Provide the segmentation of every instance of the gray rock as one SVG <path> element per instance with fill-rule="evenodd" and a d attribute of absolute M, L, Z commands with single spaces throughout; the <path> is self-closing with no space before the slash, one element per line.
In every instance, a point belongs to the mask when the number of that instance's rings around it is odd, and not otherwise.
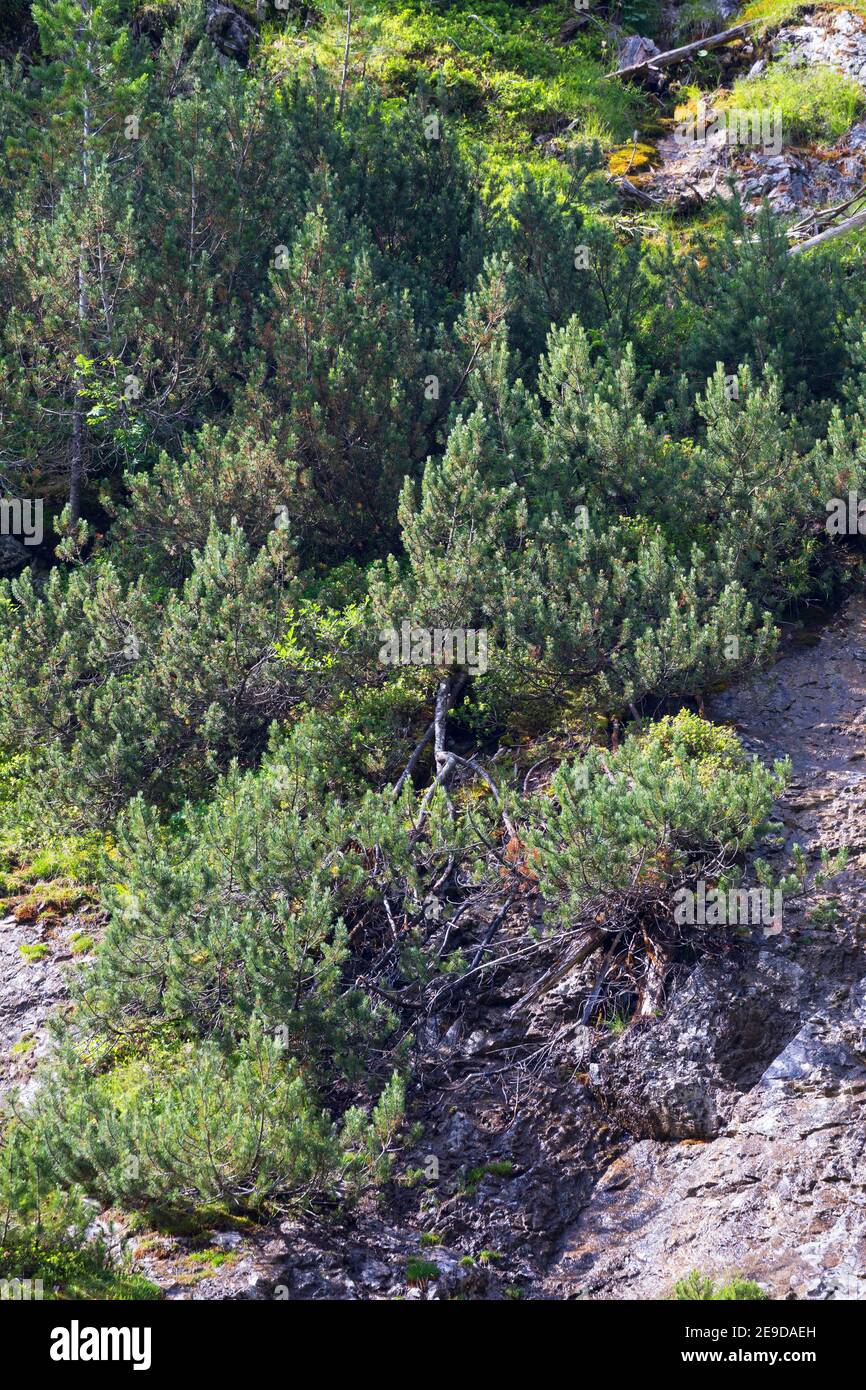
<path fill-rule="evenodd" d="M 751 962 L 711 961 L 697 968 L 673 1000 L 663 1020 L 634 1025 L 600 1061 L 598 1091 L 609 1112 L 636 1136 L 660 1139 L 711 1138 L 718 1133 L 743 1091 L 755 1084 L 798 1029 L 807 988 L 804 972 L 799 965 L 764 951 Z"/>
<path fill-rule="evenodd" d="M 630 35 L 621 42 L 618 49 L 617 59 L 618 67 L 622 68 L 644 62 L 660 53 L 658 46 L 649 38 L 637 35 Z"/>
<path fill-rule="evenodd" d="M 206 32 L 216 48 L 223 66 L 229 60 L 234 60 L 242 66 L 247 66 L 250 44 L 258 36 L 255 26 L 240 13 L 220 0 L 207 0 L 207 9 Z"/>
<path fill-rule="evenodd" d="M 30 562 L 33 556 L 33 550 L 24 546 L 17 538 L 11 535 L 0 535 L 0 577 L 11 575 L 19 571 Z"/>

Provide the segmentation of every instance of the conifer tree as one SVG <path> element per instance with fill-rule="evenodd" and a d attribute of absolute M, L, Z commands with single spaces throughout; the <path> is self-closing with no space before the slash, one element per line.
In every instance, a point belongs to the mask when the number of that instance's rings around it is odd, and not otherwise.
<path fill-rule="evenodd" d="M 124 124 L 143 98 L 146 76 L 122 19 L 120 0 L 61 0 L 57 3 L 32 5 L 46 62 L 38 68 L 38 88 L 31 104 L 26 176 L 15 210 L 16 247 L 22 272 L 14 309 L 7 320 L 4 355 L 17 365 L 4 390 L 18 452 L 30 465 L 36 481 L 59 455 L 68 483 L 69 515 L 73 526 L 81 515 L 83 483 L 92 457 L 96 467 L 108 449 L 109 459 L 118 447 L 110 432 L 104 437 L 105 417 L 124 410 L 125 391 L 120 353 L 123 334 L 118 322 L 118 305 L 130 291 L 128 196 L 119 169 L 132 158 Z"/>

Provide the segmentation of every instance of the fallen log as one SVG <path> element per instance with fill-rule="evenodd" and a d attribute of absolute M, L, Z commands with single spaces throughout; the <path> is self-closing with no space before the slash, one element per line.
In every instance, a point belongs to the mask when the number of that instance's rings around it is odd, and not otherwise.
<path fill-rule="evenodd" d="M 810 250 L 819 245 L 858 229 L 866 227 L 866 211 L 861 211 L 838 225 L 830 228 L 788 249 L 788 255 L 797 255 Z"/>
<path fill-rule="evenodd" d="M 658 54 L 644 61 L 619 69 L 612 73 L 606 74 L 606 80 L 623 77 L 631 77 L 679 62 L 702 50 L 712 49 L 721 46 L 746 33 L 758 21 L 752 20 L 684 46 Z"/>

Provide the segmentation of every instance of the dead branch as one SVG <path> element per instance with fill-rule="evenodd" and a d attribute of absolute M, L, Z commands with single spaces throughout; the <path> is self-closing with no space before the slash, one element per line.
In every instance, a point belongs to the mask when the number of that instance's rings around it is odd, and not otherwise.
<path fill-rule="evenodd" d="M 347 7 L 345 40 L 338 106 L 338 118 L 342 119 L 344 110 L 350 51 L 352 20 L 352 7 L 351 0 Z"/>
<path fill-rule="evenodd" d="M 509 1010 L 509 1018 L 519 1012 L 528 1004 L 547 992 L 574 968 L 585 960 L 600 946 L 606 935 L 603 931 L 597 930 L 591 932 L 587 939 L 559 965 L 546 972 Z"/>
<path fill-rule="evenodd" d="M 651 207 L 655 208 L 663 206 L 663 202 L 635 184 L 630 180 L 624 177 L 618 177 L 608 180 L 624 200 L 636 202 L 640 207 Z"/>
<path fill-rule="evenodd" d="M 470 964 L 470 969 L 474 969 L 478 965 L 485 950 L 489 945 L 495 933 L 507 914 L 513 900 L 509 897 L 491 922 Z"/>
<path fill-rule="evenodd" d="M 616 959 L 616 950 L 622 937 L 618 934 L 612 941 L 593 988 L 588 998 L 580 1019 L 581 1025 L 587 1025 L 598 1002 L 603 986 L 608 974 Z"/>
<path fill-rule="evenodd" d="M 860 228 L 866 227 L 866 211 L 861 211 L 835 227 L 830 228 L 790 248 L 788 252 L 790 256 L 797 255 L 810 250 L 824 243 L 847 234 Z"/>
<path fill-rule="evenodd" d="M 446 781 L 456 764 L 456 755 L 446 755 L 446 760 L 425 793 L 419 812 L 418 818 L 413 828 L 411 839 L 416 838 L 422 829 L 433 795 L 437 786 L 441 785 Z"/>
<path fill-rule="evenodd" d="M 606 75 L 606 80 L 622 77 L 633 77 L 663 67 L 675 64 L 703 50 L 708 50 L 721 46 L 746 33 L 757 21 L 753 20 L 678 48 L 655 55 L 651 58 Z"/>
<path fill-rule="evenodd" d="M 448 755 L 459 763 L 472 769 L 484 781 L 491 793 L 502 815 L 502 819 L 512 840 L 517 838 L 514 826 L 503 808 L 501 798 L 495 784 L 483 768 L 478 763 L 474 757 L 468 758 L 453 753 Z"/>
<path fill-rule="evenodd" d="M 828 208 L 813 211 L 789 228 L 787 234 L 791 237 L 808 230 L 816 230 L 835 220 L 837 216 L 855 204 L 866 195 L 866 185 L 863 185 L 857 192 L 842 202 Z"/>
<path fill-rule="evenodd" d="M 405 782 L 412 772 L 423 750 L 435 732 L 435 723 L 431 722 L 421 739 L 416 745 L 403 771 L 393 789 L 392 794 L 393 798 L 397 799 Z"/>

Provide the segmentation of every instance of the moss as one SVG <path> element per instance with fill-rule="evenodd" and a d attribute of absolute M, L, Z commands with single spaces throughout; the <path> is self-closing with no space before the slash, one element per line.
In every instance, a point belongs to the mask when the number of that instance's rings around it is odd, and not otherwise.
<path fill-rule="evenodd" d="M 466 1177 L 466 1189 L 471 1195 L 483 1179 L 488 1176 L 504 1178 L 512 1176 L 514 1172 L 514 1164 L 510 1159 L 492 1161 L 469 1170 Z"/>
<path fill-rule="evenodd" d="M 631 173 L 636 174 L 647 172 L 661 162 L 658 152 L 653 145 L 637 142 L 622 146 L 612 152 L 608 159 L 608 169 L 611 174 L 619 176 Z"/>
<path fill-rule="evenodd" d="M 49 953 L 49 948 L 47 944 L 43 943 L 27 943 L 19 945 L 19 951 L 26 961 L 30 963 L 34 963 L 44 958 Z"/>
<path fill-rule="evenodd" d="M 226 1265 L 236 1262 L 238 1257 L 235 1252 L 223 1250 L 219 1248 L 210 1248 L 206 1250 L 192 1252 L 187 1256 L 188 1262 L 207 1266 L 208 1270 L 215 1272 Z"/>

